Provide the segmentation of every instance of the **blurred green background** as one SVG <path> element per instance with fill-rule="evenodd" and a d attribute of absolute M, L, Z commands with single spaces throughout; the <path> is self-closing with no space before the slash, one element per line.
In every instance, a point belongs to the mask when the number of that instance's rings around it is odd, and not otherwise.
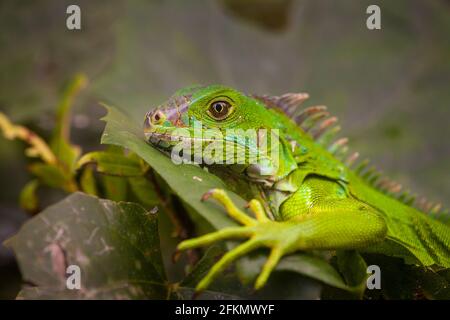
<path fill-rule="evenodd" d="M 202 0 L 66 1 L 56 0 L 26 1 L 2 0 L 0 6 L 0 109 L 16 122 L 28 126 L 43 136 L 48 136 L 54 126 L 54 112 L 62 88 L 76 72 L 85 72 L 91 81 L 76 102 L 73 120 L 72 140 L 81 145 L 84 151 L 98 149 L 103 123 L 98 119 L 105 113 L 97 102 L 104 101 L 120 106 L 140 122 L 147 109 L 159 104 L 180 87 L 195 84 L 222 83 L 249 93 L 281 94 L 287 92 L 307 92 L 312 96 L 308 104 L 325 104 L 340 119 L 344 135 L 348 136 L 352 147 L 371 159 L 388 174 L 413 190 L 449 206 L 450 184 L 450 4 L 448 0 L 357 1 L 309 0 Z M 8 141 L 0 137 L 0 242 L 13 233 L 28 216 L 17 207 L 19 192 L 28 180 L 22 142 Z M 11 253 L 0 247 L 0 298 L 14 298 L 20 285 L 20 276 Z M 82 30 L 69 31 L 66 27 L 66 7 L 77 3 L 81 9 Z M 369 31 L 366 27 L 366 9 L 372 3 L 381 7 L 382 30 Z M 63 195 L 48 194 L 48 204 Z"/>

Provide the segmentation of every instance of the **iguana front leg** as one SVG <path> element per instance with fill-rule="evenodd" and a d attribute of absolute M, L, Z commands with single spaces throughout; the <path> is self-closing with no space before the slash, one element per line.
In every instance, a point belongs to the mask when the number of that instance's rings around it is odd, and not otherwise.
<path fill-rule="evenodd" d="M 255 249 L 262 247 L 270 248 L 270 254 L 255 284 L 255 288 L 258 289 L 265 285 L 269 276 L 283 255 L 299 250 L 319 249 L 351 249 L 369 245 L 383 239 L 386 233 L 386 226 L 383 219 L 369 207 L 361 205 L 355 207 L 348 204 L 346 198 L 342 202 L 337 201 L 331 208 L 328 204 L 323 205 L 317 204 L 307 212 L 298 215 L 286 221 L 273 221 L 268 219 L 260 202 L 254 199 L 249 202 L 249 208 L 254 213 L 255 218 L 250 217 L 238 208 L 234 204 L 224 191 L 220 189 L 213 189 L 204 195 L 203 199 L 205 200 L 211 197 L 219 201 L 225 208 L 228 214 L 235 220 L 244 226 L 238 227 L 228 227 L 200 237 L 183 241 L 178 246 L 179 251 L 212 244 L 217 241 L 238 238 L 250 238 L 227 253 L 211 268 L 209 272 L 197 285 L 196 292 L 206 289 L 216 276 L 228 266 L 231 262 Z"/>

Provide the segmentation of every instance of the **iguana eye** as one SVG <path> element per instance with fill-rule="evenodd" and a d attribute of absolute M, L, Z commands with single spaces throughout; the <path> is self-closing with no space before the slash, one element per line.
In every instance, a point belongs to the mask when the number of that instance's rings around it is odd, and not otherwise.
<path fill-rule="evenodd" d="M 151 114 L 151 121 L 152 123 L 157 125 L 161 124 L 166 120 L 166 116 L 165 115 L 162 111 L 158 110 L 157 110 Z"/>
<path fill-rule="evenodd" d="M 210 108 L 209 106 L 208 112 L 211 116 L 217 120 L 222 120 L 226 118 L 230 113 L 231 109 L 231 106 L 229 102 L 225 101 L 216 101 L 212 103 L 211 102 Z"/>

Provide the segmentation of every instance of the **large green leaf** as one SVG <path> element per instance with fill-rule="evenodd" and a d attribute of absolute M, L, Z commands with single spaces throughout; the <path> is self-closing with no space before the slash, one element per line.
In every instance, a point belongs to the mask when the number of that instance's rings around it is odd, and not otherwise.
<path fill-rule="evenodd" d="M 145 142 L 142 129 L 127 116 L 115 108 L 107 107 L 108 113 L 104 119 L 107 123 L 101 142 L 104 144 L 110 144 L 120 146 L 128 149 L 135 153 L 147 162 L 167 183 L 174 192 L 183 200 L 191 206 L 216 229 L 220 229 L 227 226 L 236 225 L 236 223 L 227 217 L 222 208 L 218 205 L 210 201 L 206 202 L 201 202 L 200 200 L 203 194 L 212 188 L 220 188 L 227 189 L 226 185 L 217 177 L 194 165 L 176 165 L 168 157 Z M 230 191 L 228 191 L 233 200 L 239 205 L 244 205 L 245 201 L 234 193 Z"/>
<path fill-rule="evenodd" d="M 227 226 L 236 225 L 236 223 L 229 218 L 221 207 L 214 203 L 200 201 L 202 195 L 211 188 L 220 188 L 225 189 L 237 205 L 243 205 L 245 200 L 229 190 L 224 182 L 216 176 L 194 165 L 176 165 L 168 157 L 145 142 L 141 126 L 136 124 L 126 115 L 115 108 L 106 105 L 109 114 L 103 119 L 107 122 L 101 143 L 117 145 L 130 150 L 142 158 L 163 178 L 176 194 L 217 230 Z M 335 286 L 350 290 L 336 271 L 322 259 L 310 257 L 306 255 L 300 255 L 295 258 L 297 263 L 292 263 L 292 258 L 284 258 L 276 270 L 291 271 L 296 272 Z M 249 279 L 254 277 L 260 271 L 261 259 L 257 259 L 259 263 L 245 263 L 240 269 L 241 273 Z"/>
<path fill-rule="evenodd" d="M 279 263 L 278 268 L 280 270 L 292 271 L 296 271 L 302 274 L 323 282 L 329 285 L 346 290 L 352 290 L 345 283 L 342 279 L 338 272 L 329 264 L 322 259 L 309 255 L 303 254 L 299 254 L 286 257 Z"/>
<path fill-rule="evenodd" d="M 26 288 L 19 294 L 19 298 L 76 298 L 141 299 L 145 298 L 158 299 L 167 298 L 167 284 L 161 256 L 156 215 L 148 212 L 137 204 L 104 200 L 81 193 L 74 193 L 58 203 L 48 208 L 24 224 L 20 231 L 6 242 L 15 252 L 24 280 L 35 285 L 35 287 Z M 81 271 L 81 290 L 69 290 L 66 286 L 66 268 L 71 265 L 78 265 Z"/>
<path fill-rule="evenodd" d="M 367 271 L 367 265 L 365 261 L 357 251 L 353 250 L 348 250 L 342 251 L 342 250 L 337 252 L 337 262 L 338 268 L 346 281 L 346 283 L 354 289 L 353 296 L 355 298 L 361 299 L 363 296 L 367 286 L 366 281 L 368 276 Z"/>

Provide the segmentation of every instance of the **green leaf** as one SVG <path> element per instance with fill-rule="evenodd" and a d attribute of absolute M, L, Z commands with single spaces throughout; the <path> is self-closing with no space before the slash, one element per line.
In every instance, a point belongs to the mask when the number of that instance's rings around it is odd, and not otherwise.
<path fill-rule="evenodd" d="M 331 265 L 337 268 L 345 281 L 346 287 L 340 287 L 331 285 L 330 287 L 325 287 L 322 291 L 322 299 L 333 299 L 348 300 L 363 299 L 366 291 L 367 285 L 366 281 L 368 277 L 367 270 L 367 265 L 363 257 L 355 250 L 339 250 L 333 258 Z M 378 293 L 381 290 L 372 290 Z"/>
<path fill-rule="evenodd" d="M 364 293 L 367 286 L 366 281 L 368 276 L 367 271 L 367 265 L 364 260 L 358 252 L 354 250 L 347 250 L 345 251 L 337 251 L 337 261 L 338 267 L 341 273 L 344 277 L 346 281 L 347 285 L 353 289 L 352 293 L 354 298 L 362 299 Z"/>
<path fill-rule="evenodd" d="M 14 250 L 24 279 L 37 287 L 25 288 L 17 298 L 36 299 L 65 299 L 69 298 L 88 299 L 121 299 L 139 298 L 162 299 L 167 297 L 166 277 L 163 267 L 158 234 L 157 215 L 149 213 L 137 204 L 104 200 L 77 192 L 45 210 L 24 224 L 18 233 L 4 243 Z M 81 271 L 81 290 L 66 289 L 66 268 L 71 265 L 78 265 Z"/>
<path fill-rule="evenodd" d="M 224 246 L 214 245 L 207 249 L 203 256 L 196 264 L 184 279 L 179 284 L 175 286 L 174 294 L 176 294 L 179 299 L 191 299 L 195 294 L 194 289 L 198 283 L 207 273 L 215 262 L 217 262 L 220 256 L 224 254 Z M 249 294 L 247 290 L 241 286 L 235 275 L 225 272 L 222 277 L 214 282 L 207 291 L 204 291 L 196 298 L 201 299 L 243 299 L 241 297 Z M 231 294 L 227 292 L 233 292 Z"/>
<path fill-rule="evenodd" d="M 328 285 L 348 291 L 354 290 L 346 284 L 339 273 L 325 260 L 323 258 L 314 256 L 310 254 L 300 253 L 295 254 L 284 257 L 279 263 L 275 269 L 275 271 L 283 271 L 296 272 L 321 282 Z M 248 263 L 253 265 L 253 270 L 254 274 L 246 276 L 250 279 L 254 279 L 266 260 L 266 257 L 261 254 L 256 254 L 251 257 L 247 257 Z"/>
<path fill-rule="evenodd" d="M 71 109 L 73 105 L 73 101 L 78 92 L 87 85 L 87 77 L 83 74 L 77 74 L 70 82 L 64 91 L 59 105 L 57 108 L 57 119 L 55 128 L 53 134 L 52 133 L 51 146 L 52 150 L 58 159 L 65 167 L 68 172 L 72 172 L 75 168 L 75 162 L 81 152 L 79 147 L 70 143 L 70 129 Z"/>
<path fill-rule="evenodd" d="M 97 151 L 88 153 L 82 156 L 77 163 L 77 167 L 80 167 L 89 163 L 96 163 L 98 172 L 111 175 L 124 176 L 142 176 L 145 172 L 147 168 L 141 165 L 140 160 L 133 158 L 127 156 L 122 153 L 111 152 L 105 151 Z"/>
<path fill-rule="evenodd" d="M 125 201 L 127 198 L 127 180 L 123 177 L 103 175 L 100 179 L 102 183 L 105 197 L 108 199 L 115 201 Z"/>
<path fill-rule="evenodd" d="M 53 165 L 42 163 L 32 163 L 29 168 L 31 173 L 35 175 L 42 183 L 54 188 L 61 188 L 67 192 L 71 192 L 76 191 L 77 187 L 74 183 L 70 175 L 69 175 L 60 167 Z"/>
<path fill-rule="evenodd" d="M 128 178 L 128 182 L 131 190 L 141 204 L 148 208 L 153 207 L 159 204 L 159 200 L 154 189 L 153 185 L 147 178 L 143 177 L 131 177 L 133 178 Z"/>
<path fill-rule="evenodd" d="M 214 263 L 217 262 L 220 256 L 224 254 L 224 250 L 219 246 L 215 245 L 207 249 L 203 256 L 197 263 L 188 275 L 184 278 L 180 284 L 180 286 L 186 287 L 190 287 L 194 288 L 207 273 L 211 268 Z"/>
<path fill-rule="evenodd" d="M 40 183 L 36 180 L 30 180 L 25 186 L 22 190 L 20 194 L 19 203 L 20 201 L 20 206 L 25 210 L 31 212 L 33 212 L 37 210 L 39 201 L 37 195 L 36 196 L 36 191 Z"/>
<path fill-rule="evenodd" d="M 169 186 L 181 199 L 187 203 L 204 217 L 215 229 L 219 229 L 237 224 L 229 218 L 227 216 L 219 205 L 210 201 L 204 202 L 200 201 L 202 195 L 212 188 L 221 188 L 226 190 L 235 203 L 244 206 L 245 201 L 226 187 L 222 180 L 197 166 L 191 165 L 176 165 L 169 158 L 159 151 L 150 146 L 144 139 L 142 127 L 133 122 L 124 114 L 115 108 L 106 106 L 108 113 L 104 119 L 106 122 L 106 127 L 103 134 L 101 142 L 105 144 L 117 145 L 130 150 L 139 156 L 147 163 L 166 181 Z"/>
<path fill-rule="evenodd" d="M 83 171 L 80 178 L 80 185 L 83 191 L 88 194 L 93 195 L 98 195 L 98 191 L 96 181 L 94 176 L 94 172 L 93 168 L 89 167 L 86 167 Z"/>
<path fill-rule="evenodd" d="M 59 104 L 57 108 L 57 122 L 53 134 L 54 139 L 68 140 L 70 136 L 70 123 L 71 109 L 73 105 L 73 101 L 78 92 L 86 86 L 88 81 L 86 76 L 83 74 L 76 74 L 71 80 L 64 90 L 62 97 Z"/>
<path fill-rule="evenodd" d="M 296 255 L 288 256 L 281 261 L 277 267 L 277 270 L 291 271 L 295 271 L 332 286 L 346 290 L 349 290 L 349 288 L 342 279 L 338 272 L 327 262 L 320 258 L 305 254 L 298 254 Z"/>

